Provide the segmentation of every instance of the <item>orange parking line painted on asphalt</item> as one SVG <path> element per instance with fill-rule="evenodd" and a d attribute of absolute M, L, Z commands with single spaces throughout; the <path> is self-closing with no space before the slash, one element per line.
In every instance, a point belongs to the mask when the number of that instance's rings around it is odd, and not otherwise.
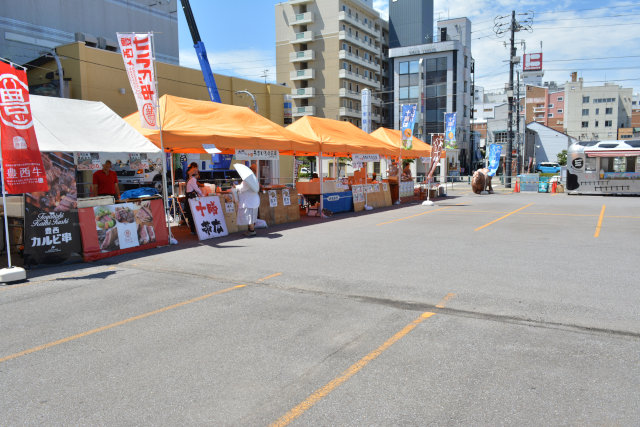
<path fill-rule="evenodd" d="M 435 306 L 438 308 L 444 308 L 447 302 L 456 296 L 456 294 L 454 293 L 449 293 Z"/>
<path fill-rule="evenodd" d="M 282 275 L 282 272 L 278 272 L 278 273 L 273 274 L 265 277 L 256 281 L 256 283 L 260 283 L 269 279 Z"/>
<path fill-rule="evenodd" d="M 598 221 L 594 235 L 594 238 L 598 238 L 600 233 L 603 220 L 606 207 L 604 204 L 602 207 Z"/>
<path fill-rule="evenodd" d="M 377 224 L 377 226 L 385 225 L 388 224 L 409 219 L 423 215 L 452 208 L 451 206 L 446 206 L 448 207 L 444 207 L 433 210 L 431 210 L 417 214 L 406 217 L 401 218 L 385 222 Z M 455 206 L 458 206 L 463 204 L 459 204 Z"/>
<path fill-rule="evenodd" d="M 529 204 L 524 206 L 501 217 L 475 229 L 474 231 L 478 231 L 491 225 L 514 214 L 534 204 L 532 203 Z"/>
<path fill-rule="evenodd" d="M 271 427 L 285 427 L 317 403 L 335 389 L 352 377 L 396 342 L 405 336 L 426 319 L 436 314 L 432 312 L 425 312 L 420 316 L 397 333 L 375 350 L 370 353 L 351 366 L 338 377 L 334 379 L 313 393 L 306 399 L 269 426 Z"/>
<path fill-rule="evenodd" d="M 204 295 L 185 301 L 142 314 L 107 325 L 74 335 L 55 341 L 37 346 L 29 349 L 0 358 L 0 363 L 43 350 L 101 332 L 158 314 L 177 308 L 207 299 L 214 296 L 223 294 L 228 292 L 246 287 L 246 284 L 241 284 Z M 282 274 L 283 273 L 277 273 L 258 280 L 257 283 Z"/>

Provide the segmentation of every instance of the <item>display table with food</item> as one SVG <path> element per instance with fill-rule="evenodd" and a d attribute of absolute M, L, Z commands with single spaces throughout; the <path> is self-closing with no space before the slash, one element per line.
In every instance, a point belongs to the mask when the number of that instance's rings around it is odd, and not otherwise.
<path fill-rule="evenodd" d="M 117 255 L 151 248 L 168 244 L 168 236 L 162 199 L 154 199 L 79 208 L 78 212 L 82 239 L 83 257 L 85 261 L 92 261 Z"/>

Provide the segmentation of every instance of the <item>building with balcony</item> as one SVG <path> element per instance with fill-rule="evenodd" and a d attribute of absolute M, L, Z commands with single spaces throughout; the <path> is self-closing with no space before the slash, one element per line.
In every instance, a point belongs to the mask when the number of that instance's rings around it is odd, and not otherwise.
<path fill-rule="evenodd" d="M 372 93 L 372 130 L 377 128 L 390 115 L 383 111 L 384 102 L 381 95 L 384 78 L 388 79 L 388 67 L 383 65 L 383 52 L 387 53 L 388 25 L 373 8 L 371 0 L 290 0 L 275 5 L 277 82 L 286 84 L 291 90 L 293 119 L 308 115 L 348 121 L 359 127 L 362 123 L 361 91 L 368 88 Z"/>
<path fill-rule="evenodd" d="M 524 116 L 526 124 L 533 122 L 540 123 L 559 132 L 564 132 L 564 91 L 550 91 L 548 87 L 531 86 L 529 85 L 525 87 L 524 110 Z"/>
<path fill-rule="evenodd" d="M 577 79 L 577 73 L 572 73 L 572 81 L 565 84 L 565 100 L 564 127 L 568 135 L 580 140 L 602 140 L 618 138 L 618 128 L 631 128 L 632 114 L 632 100 L 633 96 L 631 88 L 623 88 L 617 84 L 607 83 L 602 86 L 584 86 L 583 79 Z"/>
<path fill-rule="evenodd" d="M 474 64 L 471 54 L 471 23 L 467 17 L 437 21 L 437 41 L 418 45 L 389 48 L 389 55 L 393 63 L 393 122 L 395 130 L 400 128 L 402 104 L 416 104 L 421 105 L 413 133 L 419 138 L 430 141 L 430 135 L 436 133 L 444 133 L 444 113 L 457 113 L 457 126 L 456 133 L 457 149 L 447 149 L 449 171 L 454 171 L 463 168 L 468 172 L 473 161 L 470 126 L 472 100 L 473 96 L 472 77 Z M 390 27 L 399 25 L 393 22 L 393 15 L 391 15 Z"/>

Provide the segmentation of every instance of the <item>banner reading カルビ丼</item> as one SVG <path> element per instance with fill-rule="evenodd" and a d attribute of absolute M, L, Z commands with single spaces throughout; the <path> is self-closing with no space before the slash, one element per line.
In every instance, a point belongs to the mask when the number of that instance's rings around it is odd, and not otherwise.
<path fill-rule="evenodd" d="M 26 73 L 22 70 L 17 70 L 8 64 L 0 62 L 0 108 L 3 175 L 5 189 L 8 194 L 17 194 L 47 191 L 48 185 L 41 155 L 39 149 L 33 124 Z"/>

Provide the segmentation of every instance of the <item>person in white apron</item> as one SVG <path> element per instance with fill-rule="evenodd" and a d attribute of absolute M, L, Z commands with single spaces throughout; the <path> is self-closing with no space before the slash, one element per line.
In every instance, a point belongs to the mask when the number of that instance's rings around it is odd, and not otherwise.
<path fill-rule="evenodd" d="M 248 230 L 244 235 L 248 237 L 252 237 L 256 235 L 255 228 L 255 223 L 258 216 L 258 210 L 260 203 L 260 199 L 258 191 L 254 191 L 244 180 L 241 184 L 236 187 L 238 194 L 239 204 L 238 208 L 237 221 L 237 225 L 248 225 Z M 255 176 L 257 167 L 254 163 L 250 167 Z"/>

